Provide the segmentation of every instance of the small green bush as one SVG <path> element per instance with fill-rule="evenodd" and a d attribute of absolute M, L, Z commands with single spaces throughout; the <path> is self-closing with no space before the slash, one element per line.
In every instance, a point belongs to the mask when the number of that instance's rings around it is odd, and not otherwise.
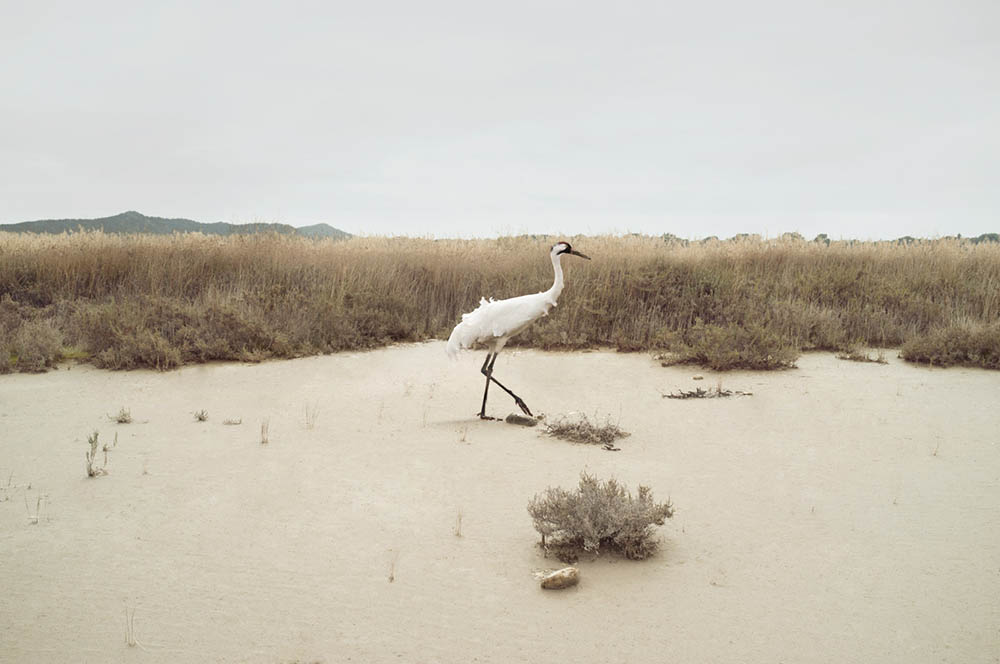
<path fill-rule="evenodd" d="M 988 326 L 954 325 L 933 330 L 929 333 L 912 338 L 903 345 L 901 352 L 902 357 L 908 361 L 943 366 L 959 365 L 974 366 L 992 369 L 1000 369 L 1000 322 Z"/>
<path fill-rule="evenodd" d="M 543 548 L 554 553 L 561 560 L 573 563 L 583 551 L 597 554 L 602 547 L 618 551 L 629 559 L 645 559 L 656 551 L 658 543 L 654 536 L 653 525 L 661 525 L 674 514 L 671 502 L 656 504 L 648 487 L 640 486 L 635 497 L 613 478 L 604 482 L 582 472 L 578 489 L 574 491 L 567 491 L 561 488 L 550 488 L 530 501 L 528 511 L 534 522 L 534 527 L 541 535 Z"/>

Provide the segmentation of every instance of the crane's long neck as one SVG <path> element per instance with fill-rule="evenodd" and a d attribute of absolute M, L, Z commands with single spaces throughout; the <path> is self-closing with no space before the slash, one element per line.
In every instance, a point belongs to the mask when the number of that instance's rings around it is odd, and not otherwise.
<path fill-rule="evenodd" d="M 554 282 L 551 288 L 546 293 L 554 305 L 563 290 L 564 283 L 563 278 L 563 272 L 561 266 L 561 254 L 556 254 L 551 256 L 554 270 Z"/>

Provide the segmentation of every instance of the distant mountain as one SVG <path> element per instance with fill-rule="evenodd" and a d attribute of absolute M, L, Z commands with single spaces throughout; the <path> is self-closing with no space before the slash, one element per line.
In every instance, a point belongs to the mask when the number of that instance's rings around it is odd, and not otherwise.
<path fill-rule="evenodd" d="M 314 224 L 314 225 L 299 227 L 294 230 L 300 235 L 315 238 L 322 238 L 345 239 L 352 236 L 351 234 L 331 226 L 325 223 Z"/>
<path fill-rule="evenodd" d="M 220 235 L 245 234 L 272 232 L 316 238 L 346 239 L 352 235 L 324 223 L 298 228 L 286 224 L 268 223 L 233 224 L 223 222 L 203 223 L 187 219 L 173 218 L 148 217 L 136 211 L 129 211 L 110 217 L 94 219 L 77 219 L 43 220 L 0 225 L 0 232 L 60 233 L 84 230 L 102 230 L 107 233 L 131 234 L 135 233 L 156 234 L 167 234 L 191 232 Z"/>

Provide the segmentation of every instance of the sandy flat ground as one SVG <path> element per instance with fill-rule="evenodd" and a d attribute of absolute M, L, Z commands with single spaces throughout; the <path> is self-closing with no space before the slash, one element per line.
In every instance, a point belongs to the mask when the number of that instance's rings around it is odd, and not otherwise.
<path fill-rule="evenodd" d="M 495 375 L 548 417 L 575 411 L 611 417 L 632 434 L 616 452 L 554 440 L 532 429 L 476 420 L 481 392 L 480 353 L 450 364 L 437 342 L 259 365 L 219 364 L 168 372 L 105 372 L 81 365 L 36 376 L 0 375 L 0 661 L 15 662 L 998 662 L 1000 646 L 1000 371 L 914 368 L 891 356 L 888 366 L 840 361 L 827 354 L 805 354 L 794 371 L 724 374 L 723 387 L 754 392 L 751 397 L 677 402 L 660 393 L 716 385 L 717 376 L 686 367 L 664 368 L 643 354 L 504 352 Z M 525 505 L 547 486 L 574 487 L 581 471 L 652 487 L 655 497 L 673 499 L 677 515 L 660 530 L 664 546 L 656 557 L 639 563 L 605 555 L 580 561 L 581 584 L 564 592 L 542 591 L 531 572 L 562 565 L 542 556 Z M 104 478 L 85 477 L 85 438 L 96 429 L 104 442 L 119 434 Z M 490 408 L 496 416 L 513 412 L 510 399 L 495 389 Z M 125 611 L 134 612 L 135 647 L 126 646 Z M 128 407 L 135 422 L 118 426 L 106 416 Z M 196 423 L 192 413 L 205 409 L 210 419 Z M 28 518 L 44 495 L 37 524 Z M 264 419 L 271 442 L 259 443 Z"/>

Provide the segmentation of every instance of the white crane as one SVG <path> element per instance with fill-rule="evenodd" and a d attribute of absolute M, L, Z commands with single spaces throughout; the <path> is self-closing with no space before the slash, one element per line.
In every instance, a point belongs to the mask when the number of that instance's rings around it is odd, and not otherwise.
<path fill-rule="evenodd" d="M 482 298 L 479 307 L 473 311 L 462 315 L 462 320 L 454 329 L 449 338 L 446 351 L 454 359 L 461 349 L 484 345 L 489 351 L 480 371 L 487 377 L 480 414 L 480 419 L 494 419 L 487 416 L 485 411 L 488 392 L 491 380 L 510 395 L 525 414 L 534 417 L 524 401 L 492 376 L 494 364 L 498 354 L 510 338 L 524 330 L 536 320 L 546 315 L 556 305 L 564 285 L 560 259 L 562 254 L 570 254 L 590 260 L 588 256 L 574 250 L 568 242 L 558 242 L 549 250 L 554 272 L 554 283 L 547 291 L 500 300 Z"/>

